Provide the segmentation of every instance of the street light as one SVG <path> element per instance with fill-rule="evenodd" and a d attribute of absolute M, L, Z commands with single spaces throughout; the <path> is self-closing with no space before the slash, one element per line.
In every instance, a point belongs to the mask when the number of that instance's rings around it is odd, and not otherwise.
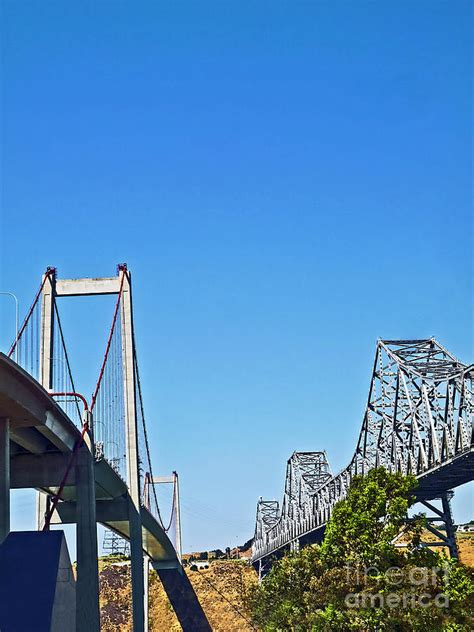
<path fill-rule="evenodd" d="M 17 297 L 14 293 L 5 291 L 0 291 L 0 295 L 5 295 L 10 296 L 14 299 L 15 303 L 15 341 L 18 342 L 17 340 L 19 328 L 19 302 Z M 16 344 L 15 349 L 15 360 L 18 364 L 18 344 Z"/>

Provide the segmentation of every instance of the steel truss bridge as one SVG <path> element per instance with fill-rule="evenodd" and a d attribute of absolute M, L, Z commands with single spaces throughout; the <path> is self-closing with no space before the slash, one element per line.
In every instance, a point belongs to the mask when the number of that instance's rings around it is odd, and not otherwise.
<path fill-rule="evenodd" d="M 430 522 L 428 528 L 438 538 L 435 544 L 448 547 L 452 556 L 457 556 L 450 502 L 454 488 L 474 479 L 473 425 L 474 421 L 474 365 L 464 365 L 433 338 L 420 340 L 378 340 L 366 408 L 355 452 L 348 466 L 336 475 L 332 474 L 325 452 L 294 452 L 287 464 L 283 502 L 259 499 L 257 510 L 252 562 L 262 576 L 270 569 L 272 560 L 281 556 L 284 552 L 321 540 L 335 503 L 344 498 L 353 477 L 363 475 L 371 469 L 382 466 L 392 472 L 411 473 L 419 479 L 415 497 L 433 514 L 432 520 L 445 525 L 443 530 L 436 528 Z"/>
<path fill-rule="evenodd" d="M 181 565 L 178 482 L 177 476 L 154 477 L 143 401 L 133 321 L 131 274 L 124 263 L 118 266 L 116 276 L 107 278 L 59 279 L 54 268 L 48 268 L 26 317 L 8 354 L 0 354 L 0 544 L 8 537 L 10 530 L 10 490 L 24 488 L 37 489 L 37 530 L 48 531 L 53 524 L 76 523 L 77 569 L 75 630 L 79 631 L 98 632 L 100 628 L 97 530 L 95 524 L 100 523 L 130 543 L 133 625 L 134 632 L 146 631 L 148 624 L 148 569 L 150 562 L 157 571 L 184 630 L 211 630 Z M 115 298 L 110 329 L 104 340 L 103 360 L 96 373 L 90 398 L 76 391 L 58 303 L 65 297 L 111 295 Z M 173 498 L 171 516 L 165 521 L 160 513 L 155 486 L 159 483 L 172 483 Z M 87 323 L 76 336 L 88 336 Z"/>

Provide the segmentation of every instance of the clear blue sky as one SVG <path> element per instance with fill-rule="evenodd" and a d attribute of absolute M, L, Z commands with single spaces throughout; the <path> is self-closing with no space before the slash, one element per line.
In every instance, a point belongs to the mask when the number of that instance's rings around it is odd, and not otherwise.
<path fill-rule="evenodd" d="M 462 360 L 473 362 L 472 293 L 471 19 L 469 2 L 52 2 L 2 1 L 1 289 L 15 291 L 26 309 L 47 265 L 55 265 L 61 277 L 113 275 L 118 262 L 126 261 L 133 274 L 136 329 L 146 405 L 156 471 L 164 474 L 176 469 L 181 474 L 185 549 L 222 547 L 246 540 L 253 532 L 257 496 L 282 498 L 286 458 L 295 450 L 327 450 L 334 471 L 347 465 L 361 425 L 377 337 L 436 337 Z M 66 333 L 79 383 L 86 393 L 92 390 L 113 308 L 109 301 L 89 302 L 64 303 Z M 15 526 L 24 526 L 34 519 L 30 495 L 16 496 Z M 12 306 L 4 297 L 0 303 L 2 347 L 11 339 Z M 474 517 L 467 490 L 454 503 L 458 521 Z"/>

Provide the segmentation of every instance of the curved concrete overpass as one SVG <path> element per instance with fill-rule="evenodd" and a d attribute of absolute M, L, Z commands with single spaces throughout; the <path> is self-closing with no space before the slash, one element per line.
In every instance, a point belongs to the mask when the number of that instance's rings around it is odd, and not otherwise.
<path fill-rule="evenodd" d="M 10 463 L 8 489 L 30 488 L 53 494 L 57 491 L 71 458 L 72 451 L 80 436 L 80 431 L 57 403 L 40 384 L 18 365 L 0 352 L 0 417 L 9 421 L 9 441 Z M 105 459 L 94 461 L 94 474 L 97 521 L 127 539 L 130 537 L 129 516 L 130 498 L 126 484 Z M 157 568 L 178 568 L 180 564 L 174 547 L 163 528 L 149 511 L 143 505 L 140 510 L 143 549 Z M 75 523 L 77 518 L 77 489 L 75 468 L 71 468 L 61 500 L 53 517 L 52 523 Z"/>

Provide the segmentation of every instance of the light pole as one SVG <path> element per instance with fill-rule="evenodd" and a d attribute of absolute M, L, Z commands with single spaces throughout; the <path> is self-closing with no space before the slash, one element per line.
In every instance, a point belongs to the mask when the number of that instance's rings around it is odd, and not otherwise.
<path fill-rule="evenodd" d="M 9 296 L 13 298 L 15 302 L 15 341 L 18 342 L 17 340 L 19 328 L 19 302 L 17 297 L 14 293 L 5 291 L 0 291 L 0 295 L 5 295 Z M 18 364 L 18 343 L 15 346 L 15 360 Z"/>

